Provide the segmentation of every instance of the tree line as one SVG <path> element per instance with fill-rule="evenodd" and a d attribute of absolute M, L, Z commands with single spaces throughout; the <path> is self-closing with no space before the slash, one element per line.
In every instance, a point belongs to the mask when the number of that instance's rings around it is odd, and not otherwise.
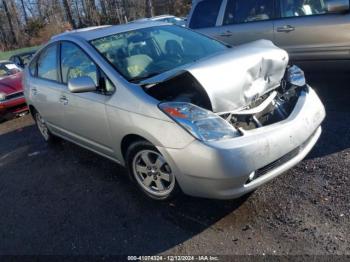
<path fill-rule="evenodd" d="M 0 0 L 0 51 L 4 51 L 23 47 L 39 45 L 49 40 L 51 36 L 67 30 L 106 24 L 122 24 L 140 18 L 153 16 L 163 14 L 173 14 L 179 16 L 186 16 L 191 6 L 191 0 Z"/>

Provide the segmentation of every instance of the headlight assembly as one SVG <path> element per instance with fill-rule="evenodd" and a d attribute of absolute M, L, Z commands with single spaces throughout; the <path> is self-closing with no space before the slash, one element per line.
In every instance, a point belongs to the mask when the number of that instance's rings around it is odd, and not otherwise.
<path fill-rule="evenodd" d="M 189 103 L 177 102 L 169 102 L 165 103 L 161 103 L 159 107 L 162 111 L 175 121 L 185 129 L 196 138 L 202 141 L 214 141 L 228 139 L 240 136 L 240 133 L 235 128 L 222 118 L 211 112 L 202 108 Z"/>
<path fill-rule="evenodd" d="M 292 65 L 294 66 L 289 67 L 287 71 L 287 82 L 288 82 L 293 85 L 302 87 L 306 85 L 306 83 L 304 71 L 297 66 L 296 65 Z"/>
<path fill-rule="evenodd" d="M 6 94 L 1 92 L 0 93 L 0 102 L 1 102 L 5 100 L 6 100 Z"/>

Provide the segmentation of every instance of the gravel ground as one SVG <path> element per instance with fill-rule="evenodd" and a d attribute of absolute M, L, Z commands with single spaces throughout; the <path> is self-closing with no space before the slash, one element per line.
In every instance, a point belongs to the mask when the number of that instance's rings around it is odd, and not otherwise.
<path fill-rule="evenodd" d="M 144 198 L 129 181 L 123 168 L 92 153 L 67 142 L 54 146 L 48 146 L 44 143 L 29 116 L 17 119 L 0 124 L 0 254 L 59 254 L 63 255 L 90 254 L 101 255 L 124 254 L 130 255 L 143 254 L 181 254 L 204 255 L 237 254 L 242 255 L 251 254 L 326 255 L 331 254 L 350 255 L 350 181 L 349 177 L 350 157 L 350 77 L 340 74 L 325 78 L 321 75 L 311 75 L 309 79 L 326 105 L 327 117 L 321 139 L 310 155 L 296 167 L 244 199 L 229 201 L 219 201 L 200 199 L 183 196 L 169 203 L 157 203 Z"/>

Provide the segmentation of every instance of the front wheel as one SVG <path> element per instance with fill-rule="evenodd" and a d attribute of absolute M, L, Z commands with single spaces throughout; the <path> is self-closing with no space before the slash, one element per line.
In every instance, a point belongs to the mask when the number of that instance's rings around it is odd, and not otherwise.
<path fill-rule="evenodd" d="M 136 183 L 139 189 L 149 197 L 155 200 L 167 200 L 175 196 L 179 191 L 179 189 L 174 175 L 169 165 L 159 151 L 151 144 L 145 141 L 140 141 L 131 145 L 127 153 L 127 161 L 129 172 L 132 178 Z"/>

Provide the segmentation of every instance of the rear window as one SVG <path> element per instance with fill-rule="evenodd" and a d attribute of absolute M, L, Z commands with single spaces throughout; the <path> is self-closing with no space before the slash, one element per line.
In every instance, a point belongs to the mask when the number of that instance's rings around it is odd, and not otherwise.
<path fill-rule="evenodd" d="M 212 27 L 216 25 L 216 21 L 219 13 L 222 1 L 223 0 L 205 0 L 200 2 L 196 5 L 196 6 L 193 12 L 189 27 L 193 29 L 199 28 Z"/>

